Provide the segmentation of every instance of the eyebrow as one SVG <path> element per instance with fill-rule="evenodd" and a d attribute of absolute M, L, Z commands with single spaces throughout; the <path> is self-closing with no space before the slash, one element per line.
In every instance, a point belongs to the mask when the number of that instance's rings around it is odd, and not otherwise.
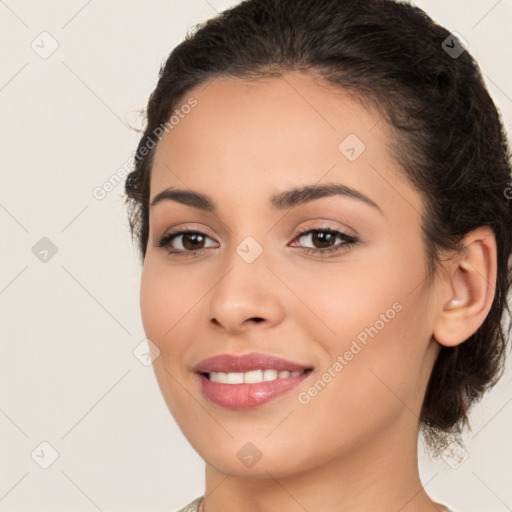
<path fill-rule="evenodd" d="M 332 184 L 312 185 L 295 188 L 278 193 L 270 197 L 269 204 L 274 210 L 285 210 L 318 199 L 337 195 L 356 199 L 382 212 L 381 208 L 370 198 L 357 190 L 341 184 L 333 183 Z M 188 190 L 174 189 L 172 187 L 162 191 L 156 195 L 150 203 L 151 208 L 163 201 L 168 200 L 175 201 L 196 208 L 214 213 L 218 210 L 215 202 L 211 198 L 204 194 Z"/>

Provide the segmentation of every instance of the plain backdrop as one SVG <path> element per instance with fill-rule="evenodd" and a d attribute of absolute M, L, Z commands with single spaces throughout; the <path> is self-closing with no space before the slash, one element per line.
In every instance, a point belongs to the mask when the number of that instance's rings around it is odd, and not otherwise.
<path fill-rule="evenodd" d="M 140 113 L 156 83 L 159 68 L 171 50 L 195 24 L 238 2 L 223 0 L 47 0 L 0 0 L 0 179 L 0 342 L 0 511 L 174 511 L 203 493 L 204 463 L 185 441 L 163 401 L 151 366 L 143 365 L 144 336 L 139 309 L 140 264 L 130 238 L 120 183 L 101 198 L 93 193 L 129 162 L 140 136 L 129 126 L 141 128 Z M 499 385 L 476 407 L 472 416 L 473 431 L 466 435 L 467 459 L 457 468 L 443 460 L 429 461 L 420 449 L 421 478 L 431 496 L 461 512 L 504 512 L 512 510 L 512 388 L 510 366 Z M 417 4 L 439 22 L 464 38 L 481 66 L 489 89 L 509 130 L 512 125 L 512 0 L 417 0 Z"/>

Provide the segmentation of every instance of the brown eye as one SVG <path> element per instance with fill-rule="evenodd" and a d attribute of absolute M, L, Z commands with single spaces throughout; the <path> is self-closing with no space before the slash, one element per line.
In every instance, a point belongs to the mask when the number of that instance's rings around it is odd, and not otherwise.
<path fill-rule="evenodd" d="M 216 242 L 210 237 L 198 231 L 183 230 L 166 234 L 156 245 L 159 247 L 164 247 L 168 249 L 170 254 L 182 255 L 192 254 L 198 251 L 211 247 L 217 247 Z"/>
<path fill-rule="evenodd" d="M 316 248 L 324 248 L 329 247 L 335 243 L 336 237 L 335 235 L 329 232 L 318 231 L 311 234 L 311 239 Z"/>
<path fill-rule="evenodd" d="M 187 250 L 195 250 L 203 248 L 205 240 L 204 236 L 198 233 L 187 233 L 182 235 L 182 243 L 183 247 Z"/>
<path fill-rule="evenodd" d="M 347 249 L 357 243 L 357 239 L 354 237 L 340 231 L 329 228 L 320 228 L 316 229 L 310 229 L 299 234 L 294 240 L 303 242 L 293 245 L 299 247 L 309 254 L 309 252 L 323 254 L 333 252 L 344 249 Z"/>

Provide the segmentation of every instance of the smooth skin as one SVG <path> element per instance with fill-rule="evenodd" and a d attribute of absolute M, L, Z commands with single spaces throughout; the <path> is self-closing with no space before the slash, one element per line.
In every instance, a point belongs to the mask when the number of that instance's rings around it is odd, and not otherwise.
<path fill-rule="evenodd" d="M 486 317 L 493 300 L 496 275 L 496 248 L 493 233 L 484 226 L 467 235 L 463 252 L 447 256 L 435 279 L 428 275 L 420 222 L 423 196 L 408 183 L 388 147 L 390 129 L 378 114 L 367 110 L 345 91 L 325 85 L 310 75 L 290 71 L 281 78 L 250 80 L 222 77 L 189 91 L 183 100 L 194 96 L 198 105 L 158 143 L 153 164 L 150 200 L 167 188 L 206 194 L 216 205 L 215 213 L 173 200 L 164 200 L 150 208 L 150 233 L 141 281 L 141 312 L 146 335 L 162 352 L 153 364 L 160 389 L 181 430 L 206 463 L 205 512 L 336 511 L 431 512 L 444 510 L 424 490 L 418 474 L 417 448 L 419 415 L 429 376 L 441 345 L 456 346 L 473 334 Z M 314 371 L 297 389 L 260 407 L 248 410 L 228 410 L 212 403 L 203 394 L 194 366 L 205 358 L 222 353 L 243 354 L 262 352 L 314 367 Z M 306 404 L 299 403 L 298 394 L 308 390 L 350 347 L 357 335 L 372 325 L 397 301 L 402 309 Z M 328 184 L 342 184 L 370 198 L 378 207 L 346 194 L 321 197 L 280 211 L 269 205 L 269 197 L 291 188 Z M 339 144 L 351 133 L 364 143 L 365 150 L 352 162 L 339 149 Z M 247 263 L 235 249 L 249 236 L 264 250 L 252 263 Z M 336 235 L 330 239 L 336 251 L 320 254 L 327 237 L 321 230 L 329 227 L 358 239 L 351 247 Z M 263 454 L 256 464 L 248 468 L 236 454 L 249 441 Z M 204 237 L 176 236 L 167 247 L 157 247 L 160 239 L 178 227 L 200 232 Z M 324 234 L 320 239 L 298 232 L 315 228 Z"/>

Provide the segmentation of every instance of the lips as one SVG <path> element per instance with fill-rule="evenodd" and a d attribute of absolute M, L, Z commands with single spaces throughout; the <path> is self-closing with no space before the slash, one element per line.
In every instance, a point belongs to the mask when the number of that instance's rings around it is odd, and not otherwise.
<path fill-rule="evenodd" d="M 206 359 L 200 362 L 194 369 L 200 378 L 202 391 L 205 397 L 217 405 L 230 409 L 247 409 L 260 406 L 289 392 L 310 375 L 312 367 L 265 354 L 255 353 L 241 356 L 223 354 Z"/>
<path fill-rule="evenodd" d="M 228 354 L 223 354 L 211 357 L 202 361 L 195 367 L 195 371 L 199 373 L 220 372 L 246 372 L 261 369 L 273 369 L 278 371 L 301 372 L 312 367 L 299 364 L 281 358 L 259 353 L 255 353 L 239 356 Z"/>

